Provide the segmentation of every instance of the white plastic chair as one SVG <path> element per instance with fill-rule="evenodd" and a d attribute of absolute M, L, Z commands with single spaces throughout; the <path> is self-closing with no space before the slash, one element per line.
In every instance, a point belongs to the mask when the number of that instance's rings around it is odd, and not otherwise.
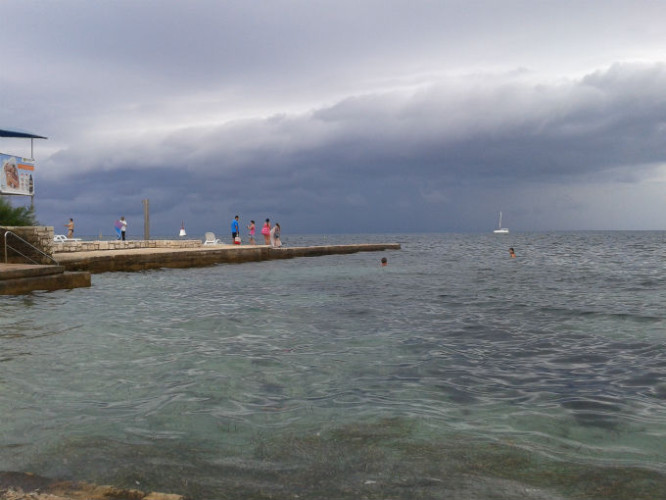
<path fill-rule="evenodd" d="M 81 238 L 68 238 L 64 235 L 60 234 L 56 235 L 54 235 L 54 242 L 59 243 L 72 242 L 81 241 Z"/>
<path fill-rule="evenodd" d="M 221 240 L 215 238 L 215 234 L 211 232 L 206 232 L 205 235 L 205 240 L 203 244 L 206 245 L 213 245 L 220 244 Z"/>

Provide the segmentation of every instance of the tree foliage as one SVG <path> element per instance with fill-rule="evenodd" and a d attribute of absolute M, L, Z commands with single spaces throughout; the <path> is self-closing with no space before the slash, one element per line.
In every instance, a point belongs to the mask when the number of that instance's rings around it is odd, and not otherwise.
<path fill-rule="evenodd" d="M 25 207 L 14 207 L 6 200 L 0 197 L 0 226 L 32 226 L 37 225 L 37 223 L 33 209 Z"/>

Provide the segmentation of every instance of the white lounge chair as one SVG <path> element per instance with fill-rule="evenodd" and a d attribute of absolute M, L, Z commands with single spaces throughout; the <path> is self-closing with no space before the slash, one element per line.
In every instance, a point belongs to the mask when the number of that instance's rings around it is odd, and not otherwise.
<path fill-rule="evenodd" d="M 206 245 L 213 245 L 220 244 L 222 243 L 220 239 L 216 239 L 214 233 L 210 232 L 206 232 L 205 235 L 205 240 L 203 244 Z"/>
<path fill-rule="evenodd" d="M 58 235 L 54 235 L 54 242 L 58 243 L 73 242 L 81 241 L 83 239 L 79 238 L 67 238 L 65 235 L 59 234 Z"/>

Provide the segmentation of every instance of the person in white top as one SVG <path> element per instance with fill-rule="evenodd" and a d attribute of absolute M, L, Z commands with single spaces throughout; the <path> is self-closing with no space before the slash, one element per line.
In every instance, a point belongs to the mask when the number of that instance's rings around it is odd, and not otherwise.
<path fill-rule="evenodd" d="M 281 247 L 280 232 L 280 227 L 279 223 L 276 223 L 272 229 L 271 227 L 270 234 L 270 243 L 272 247 L 277 248 Z"/>
<path fill-rule="evenodd" d="M 124 217 L 123 215 L 120 219 L 120 222 L 122 226 L 121 229 L 121 238 L 124 242 L 126 240 L 126 236 L 127 222 Z"/>

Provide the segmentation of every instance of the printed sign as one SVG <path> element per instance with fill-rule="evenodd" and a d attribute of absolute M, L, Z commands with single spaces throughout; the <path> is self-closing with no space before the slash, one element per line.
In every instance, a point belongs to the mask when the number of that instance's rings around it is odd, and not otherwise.
<path fill-rule="evenodd" d="M 32 196 L 34 193 L 34 160 L 4 154 L 0 153 L 0 194 L 8 194 Z"/>

